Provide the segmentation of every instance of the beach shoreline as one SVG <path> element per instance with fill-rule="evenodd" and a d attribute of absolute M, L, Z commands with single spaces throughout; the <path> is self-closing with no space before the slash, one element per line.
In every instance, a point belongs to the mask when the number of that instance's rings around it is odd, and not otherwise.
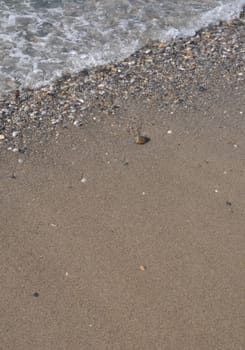
<path fill-rule="evenodd" d="M 0 149 L 8 149 L 15 152 L 25 152 L 34 138 L 32 134 L 48 137 L 47 133 L 53 134 L 58 124 L 64 127 L 80 127 L 95 120 L 95 115 L 101 114 L 104 119 L 107 114 L 118 115 L 122 106 L 133 100 L 149 109 L 151 105 L 162 111 L 174 111 L 179 108 L 199 109 L 195 102 L 197 100 L 204 105 L 209 103 L 214 97 L 212 90 L 219 85 L 221 89 L 235 85 L 243 86 L 244 78 L 244 49 L 243 45 L 244 29 L 244 11 L 240 18 L 203 29 L 197 32 L 195 36 L 186 38 L 178 38 L 165 43 L 155 42 L 139 50 L 124 61 L 84 70 L 77 74 L 66 74 L 48 85 L 38 89 L 29 89 L 17 90 L 5 97 L 0 104 Z"/>

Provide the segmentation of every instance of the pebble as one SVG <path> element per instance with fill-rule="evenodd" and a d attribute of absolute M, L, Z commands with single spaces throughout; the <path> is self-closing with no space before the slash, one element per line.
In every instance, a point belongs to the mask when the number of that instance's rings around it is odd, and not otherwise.
<path fill-rule="evenodd" d="M 75 120 L 73 124 L 74 126 L 79 127 L 82 125 L 82 122 L 78 120 Z"/>
<path fill-rule="evenodd" d="M 88 180 L 84 177 L 82 177 L 81 180 L 81 182 L 85 184 L 87 181 Z"/>
<path fill-rule="evenodd" d="M 162 42 L 162 44 L 161 42 L 158 46 L 158 48 L 162 48 L 160 49 L 165 48 L 167 47 L 167 44 Z"/>
<path fill-rule="evenodd" d="M 59 123 L 60 121 L 60 119 L 51 119 L 51 124 L 54 125 Z"/>

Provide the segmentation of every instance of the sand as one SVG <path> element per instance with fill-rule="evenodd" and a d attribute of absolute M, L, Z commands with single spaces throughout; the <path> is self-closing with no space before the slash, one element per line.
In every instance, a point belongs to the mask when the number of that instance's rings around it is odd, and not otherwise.
<path fill-rule="evenodd" d="M 0 322 L 1 350 L 20 350 L 106 350 L 242 350 L 245 346 L 245 322 L 244 283 L 245 259 L 244 217 L 245 159 L 244 59 L 243 54 L 244 14 L 240 19 L 204 29 L 193 37 L 174 40 L 168 43 L 154 43 L 140 50 L 124 61 L 66 76 L 40 89 L 17 90 L 0 102 Z M 134 143 L 138 135 L 146 135 L 151 141 L 141 145 Z"/>
<path fill-rule="evenodd" d="M 126 349 L 131 350 L 243 350 L 245 345 L 244 264 L 245 237 L 244 233 L 245 179 L 244 174 L 245 134 L 244 85 L 236 89 L 227 89 L 217 94 L 219 86 L 213 91 L 217 99 L 208 107 L 193 112 L 181 107 L 171 114 L 156 110 L 152 104 L 147 111 L 133 101 L 126 103 L 118 120 L 109 115 L 98 123 L 71 129 L 58 128 L 55 135 L 46 144 L 33 144 L 30 153 L 2 153 L 0 161 L 0 221 L 1 327 L 0 331 L 1 349 L 7 350 L 82 350 Z M 150 137 L 150 142 L 138 146 L 134 141 L 138 131 Z"/>

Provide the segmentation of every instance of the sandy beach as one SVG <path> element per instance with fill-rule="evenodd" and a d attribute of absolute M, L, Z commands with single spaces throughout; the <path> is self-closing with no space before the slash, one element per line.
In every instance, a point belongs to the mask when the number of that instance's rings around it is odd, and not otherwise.
<path fill-rule="evenodd" d="M 54 350 L 58 349 L 125 350 L 243 350 L 245 345 L 244 264 L 245 150 L 244 63 L 241 59 L 244 25 L 239 20 L 209 29 L 217 34 L 200 34 L 201 42 L 191 44 L 186 41 L 182 69 L 164 70 L 158 76 L 159 86 L 150 77 L 150 72 L 160 72 L 158 57 L 154 50 L 164 50 L 164 44 L 158 44 L 142 51 L 147 58 L 153 52 L 153 63 L 144 63 L 146 86 L 142 89 L 142 80 L 136 83 L 142 68 L 130 67 L 132 94 L 125 97 L 125 89 L 109 74 L 124 75 L 122 65 L 112 66 L 102 82 L 87 81 L 82 91 L 80 82 L 98 73 L 90 72 L 67 78 L 54 86 L 35 91 L 20 91 L 20 95 L 7 97 L 1 104 L 0 201 L 0 223 L 1 327 L 0 332 L 1 348 L 5 350 Z M 223 50 L 224 57 L 215 61 L 215 51 L 205 51 L 206 61 L 189 46 L 201 47 L 205 41 L 215 43 L 209 38 L 218 34 L 234 38 L 234 42 L 227 40 L 228 50 Z M 134 143 L 138 134 L 148 136 L 151 141 L 141 145 Z M 43 108 L 50 111 L 50 119 L 35 113 Z M 119 89 L 110 92 L 108 78 Z M 94 84 L 98 86 L 96 94 L 92 93 Z M 161 87 L 164 80 L 166 96 Z M 182 76 L 176 79 L 175 70 Z M 80 111 L 91 100 L 91 105 Z M 25 118 L 32 107 L 30 118 Z M 76 90 L 78 80 L 81 88 Z M 74 105 L 64 107 L 65 103 Z"/>

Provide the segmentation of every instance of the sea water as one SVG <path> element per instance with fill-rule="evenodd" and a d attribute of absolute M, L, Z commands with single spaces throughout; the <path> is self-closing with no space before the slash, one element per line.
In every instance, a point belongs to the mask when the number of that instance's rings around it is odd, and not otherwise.
<path fill-rule="evenodd" d="M 237 17 L 245 4 L 245 0 L 124 0 L 4 0 L 0 0 L 0 94 L 14 88 L 18 85 L 34 87 L 42 85 L 66 72 L 76 72 L 88 67 L 123 59 L 144 45 L 151 40 L 159 40 L 164 41 L 172 37 L 191 35 L 197 30 L 210 24 Z"/>

